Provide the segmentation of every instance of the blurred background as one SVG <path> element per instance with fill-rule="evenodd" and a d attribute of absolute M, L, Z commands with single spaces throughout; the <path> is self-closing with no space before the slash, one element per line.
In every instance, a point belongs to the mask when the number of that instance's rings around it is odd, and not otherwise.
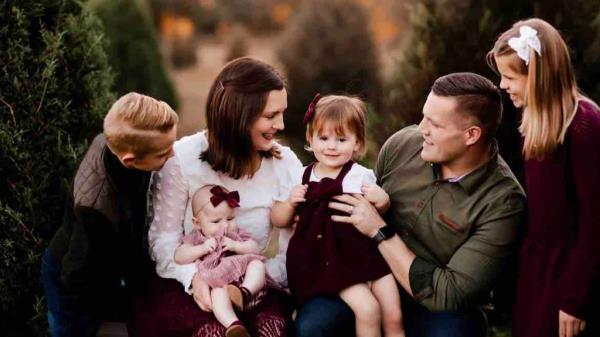
<path fill-rule="evenodd" d="M 47 326 L 39 273 L 41 254 L 60 222 L 64 198 L 77 165 L 93 136 L 101 131 L 102 118 L 116 97 L 130 91 L 145 93 L 168 102 L 180 115 L 179 138 L 204 128 L 206 95 L 215 76 L 227 61 L 247 54 L 276 66 L 287 78 L 289 99 L 282 142 L 292 147 L 306 164 L 312 159 L 304 149 L 302 115 L 314 94 L 346 93 L 362 97 L 369 105 L 368 153 L 363 160 L 366 165 L 373 166 L 379 149 L 388 136 L 402 127 L 420 121 L 421 107 L 436 77 L 452 72 L 475 71 L 498 83 L 498 77 L 485 65 L 485 55 L 498 35 L 518 20 L 534 16 L 547 20 L 562 32 L 571 50 L 580 88 L 596 102 L 600 98 L 600 0 L 544 1 L 520 0 L 243 0 L 8 0 L 0 2 L 0 222 L 0 328 L 3 336 L 44 336 Z M 522 176 L 518 131 L 519 114 L 506 102 L 505 116 L 498 137 L 502 154 L 518 177 Z M 508 271 L 490 307 L 490 336 L 508 336 L 513 274 Z"/>

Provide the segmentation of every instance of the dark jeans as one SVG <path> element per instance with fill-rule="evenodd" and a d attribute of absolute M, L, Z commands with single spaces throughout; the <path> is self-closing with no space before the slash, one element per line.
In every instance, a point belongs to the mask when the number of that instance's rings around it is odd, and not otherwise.
<path fill-rule="evenodd" d="M 487 328 L 485 316 L 479 309 L 467 313 L 449 312 L 431 312 L 415 302 L 403 292 L 402 301 L 404 325 L 407 337 L 485 337 Z M 354 336 L 355 332 L 354 316 L 350 308 L 338 297 L 316 297 L 306 302 L 298 312 L 296 320 L 297 337 L 321 337 Z"/>
<path fill-rule="evenodd" d="M 100 326 L 100 320 L 89 312 L 75 299 L 66 292 L 60 281 L 60 265 L 55 261 L 48 250 L 46 250 L 42 259 L 42 268 L 41 268 L 44 291 L 48 307 L 48 319 L 51 337 L 78 337 L 95 336 Z"/>
<path fill-rule="evenodd" d="M 349 337 L 355 336 L 355 323 L 354 314 L 348 305 L 338 297 L 316 297 L 309 300 L 298 310 L 296 318 L 296 337 L 334 337 L 338 336 Z"/>

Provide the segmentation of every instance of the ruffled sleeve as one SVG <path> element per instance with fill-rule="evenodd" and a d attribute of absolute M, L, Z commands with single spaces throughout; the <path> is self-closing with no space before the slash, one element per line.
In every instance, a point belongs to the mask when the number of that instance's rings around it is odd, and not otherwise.
<path fill-rule="evenodd" d="M 182 283 L 186 292 L 190 293 L 189 288 L 193 277 L 196 272 L 196 264 L 180 265 L 176 264 L 174 260 L 175 251 L 181 242 L 184 231 L 183 225 L 188 199 L 188 187 L 184 179 L 180 165 L 176 155 L 167 161 L 162 169 L 155 176 L 152 190 L 153 196 L 153 218 L 149 232 L 149 242 L 151 258 L 155 261 L 157 274 L 162 277 L 175 279 Z"/>
<path fill-rule="evenodd" d="M 376 184 L 376 178 L 373 170 L 367 168 L 363 166 L 356 163 L 352 166 L 350 170 L 344 178 L 342 185 L 344 193 L 362 193 L 362 186 L 366 184 Z"/>
<path fill-rule="evenodd" d="M 279 184 L 277 195 L 273 199 L 276 201 L 287 201 L 291 190 L 295 185 L 300 185 L 303 171 L 303 165 L 292 150 L 287 147 L 282 147 L 282 158 L 277 161 L 277 173 Z M 288 244 L 293 232 L 290 228 L 279 228 L 278 245 L 278 251 L 277 255 L 266 262 L 267 271 L 271 278 L 282 286 L 287 288 L 286 255 Z"/>
<path fill-rule="evenodd" d="M 278 160 L 277 171 L 279 186 L 277 194 L 274 196 L 274 200 L 283 202 L 288 200 L 291 189 L 295 186 L 301 184 L 303 171 L 303 165 L 292 150 L 287 147 L 282 147 L 282 158 Z"/>

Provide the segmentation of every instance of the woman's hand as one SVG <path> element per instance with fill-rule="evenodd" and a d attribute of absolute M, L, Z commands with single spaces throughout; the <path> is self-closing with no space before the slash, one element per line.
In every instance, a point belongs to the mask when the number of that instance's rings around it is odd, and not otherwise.
<path fill-rule="evenodd" d="M 332 220 L 339 222 L 343 222 L 352 224 L 363 234 L 371 238 L 373 238 L 379 229 L 385 225 L 385 223 L 374 206 L 363 196 L 359 194 L 355 194 L 351 195 L 347 194 L 342 194 L 344 195 L 335 196 L 334 199 L 340 202 L 330 202 L 329 207 L 349 214 L 349 216 L 332 215 Z"/>
<path fill-rule="evenodd" d="M 586 323 L 585 321 L 570 315 L 563 311 L 559 309 L 559 337 L 572 337 L 577 335 L 585 329 Z"/>
<path fill-rule="evenodd" d="M 207 283 L 203 281 L 197 272 L 192 279 L 192 292 L 194 300 L 200 308 L 202 310 L 206 312 L 212 312 L 212 305 L 210 293 L 210 288 Z"/>

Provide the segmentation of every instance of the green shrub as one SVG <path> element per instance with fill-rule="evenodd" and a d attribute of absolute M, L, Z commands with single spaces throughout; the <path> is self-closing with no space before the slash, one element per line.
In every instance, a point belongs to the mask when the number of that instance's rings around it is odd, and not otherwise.
<path fill-rule="evenodd" d="M 286 116 L 286 134 L 297 154 L 306 158 L 303 148 L 304 128 L 302 121 L 305 110 L 316 92 L 323 94 L 346 93 L 360 96 L 378 110 L 381 85 L 379 72 L 378 55 L 369 29 L 368 18 L 363 7 L 353 0 L 333 0 L 331 1 L 308 1 L 302 5 L 286 31 L 278 54 L 287 76 L 290 91 Z"/>
<path fill-rule="evenodd" d="M 109 42 L 107 50 L 110 64 L 117 76 L 113 89 L 119 95 L 134 91 L 148 95 L 167 102 L 173 109 L 177 109 L 178 102 L 174 88 L 165 68 L 157 39 L 157 34 L 153 26 L 148 3 L 144 0 L 97 0 L 91 3 L 94 12 L 99 16 L 103 23 L 105 32 Z"/>
<path fill-rule="evenodd" d="M 106 45 L 100 22 L 96 18 L 82 10 L 80 2 L 67 0 L 9 0 L 0 2 L 0 149 L 0 258 L 0 330 L 4 336 L 46 335 L 46 316 L 40 277 L 40 258 L 49 240 L 60 223 L 63 211 L 63 193 L 67 192 L 77 164 L 92 137 L 100 130 L 102 118 L 115 97 L 110 90 L 113 78 L 104 49 Z"/>

